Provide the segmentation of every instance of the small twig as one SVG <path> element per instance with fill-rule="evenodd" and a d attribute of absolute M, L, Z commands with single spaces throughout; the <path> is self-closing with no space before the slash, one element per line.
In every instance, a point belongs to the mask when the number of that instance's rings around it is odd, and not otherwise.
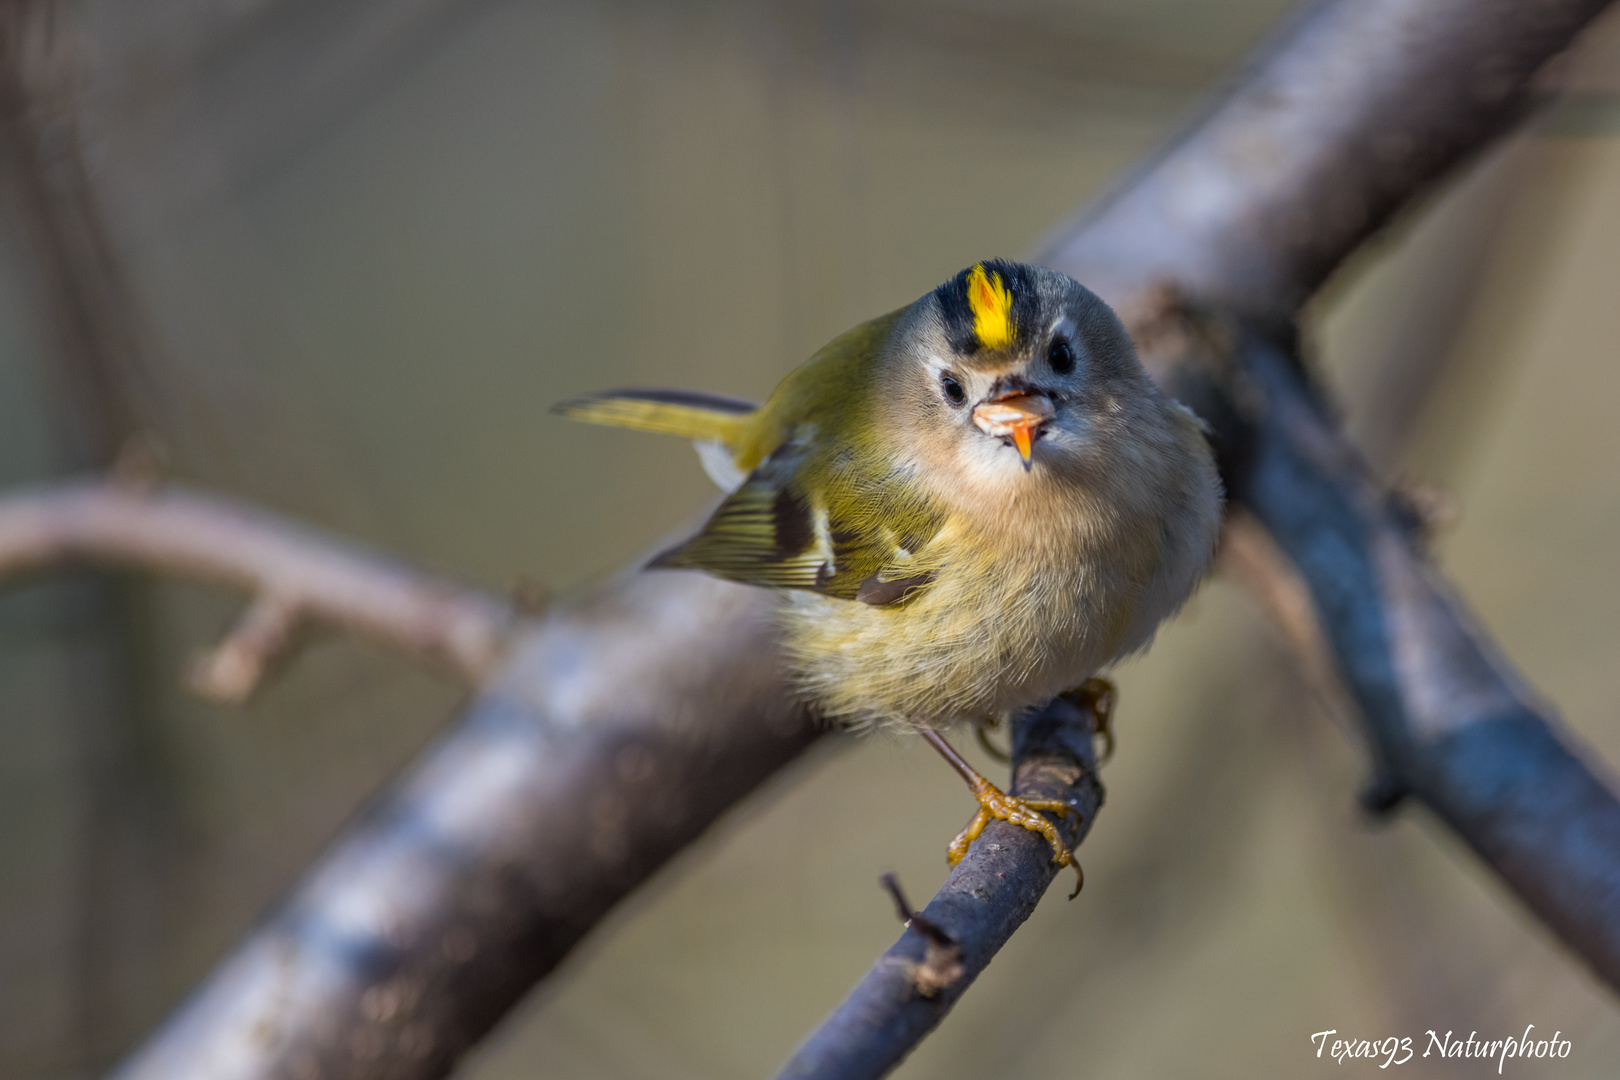
<path fill-rule="evenodd" d="M 953 984 L 964 974 L 960 946 L 945 930 L 923 915 L 912 910 L 893 872 L 881 875 L 880 882 L 891 895 L 902 923 L 920 933 L 928 943 L 926 954 L 913 973 L 913 981 L 919 994 L 926 998 L 936 997 L 941 991 Z"/>
<path fill-rule="evenodd" d="M 0 579 L 76 564 L 134 566 L 242 589 L 257 597 L 243 620 L 193 673 L 193 684 L 206 693 L 229 701 L 245 698 L 301 621 L 330 624 L 447 670 L 473 685 L 480 685 L 501 656 L 513 618 L 509 604 L 475 589 L 424 573 L 398 561 L 325 536 L 270 513 L 227 498 L 167 486 L 151 487 L 90 479 L 0 496 Z"/>
<path fill-rule="evenodd" d="M 1030 830 L 996 820 L 988 826 L 925 909 L 913 913 L 889 875 L 885 881 L 909 927 L 844 1000 L 795 1051 L 780 1077 L 855 1080 L 883 1076 L 938 1024 L 1013 933 L 1028 918 L 1058 872 L 1049 844 Z M 1020 796 L 1067 800 L 1079 810 L 1079 822 L 1067 814 L 1056 822 L 1071 847 L 1083 840 L 1103 799 L 1093 748 L 1096 716 L 1067 698 L 1060 698 L 1016 730 L 1014 792 Z"/>

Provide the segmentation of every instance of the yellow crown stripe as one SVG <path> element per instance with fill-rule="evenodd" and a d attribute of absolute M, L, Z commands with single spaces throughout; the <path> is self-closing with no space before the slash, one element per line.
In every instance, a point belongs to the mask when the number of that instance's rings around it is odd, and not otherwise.
<path fill-rule="evenodd" d="M 1011 309 L 1012 299 L 999 273 L 987 274 L 982 263 L 972 266 L 966 282 L 967 298 L 975 320 L 975 331 L 983 346 L 989 348 L 1002 348 L 1012 343 L 1016 335 L 1016 328 Z"/>

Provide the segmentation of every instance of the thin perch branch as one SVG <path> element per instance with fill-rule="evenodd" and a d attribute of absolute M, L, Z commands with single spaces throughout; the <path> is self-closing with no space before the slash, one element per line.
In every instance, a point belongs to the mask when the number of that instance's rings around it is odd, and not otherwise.
<path fill-rule="evenodd" d="M 194 674 L 200 689 L 234 701 L 245 697 L 301 619 L 329 624 L 455 674 L 473 686 L 480 685 L 499 662 L 513 618 L 510 606 L 497 598 L 325 536 L 270 513 L 221 496 L 92 480 L 68 483 L 0 496 L 0 579 L 82 564 L 137 567 L 240 589 L 254 597 L 249 616 Z"/>
<path fill-rule="evenodd" d="M 1059 871 L 1048 842 L 1030 830 L 996 820 L 987 827 L 932 900 L 847 997 L 797 1049 L 778 1075 L 783 1080 L 865 1080 L 882 1076 L 898 1064 L 942 1019 L 1036 906 Z M 1013 791 L 1021 797 L 1066 800 L 1080 812 L 1078 824 L 1070 814 L 1054 820 L 1070 848 L 1083 841 L 1103 800 L 1093 748 L 1095 715 L 1062 697 L 1018 727 Z"/>

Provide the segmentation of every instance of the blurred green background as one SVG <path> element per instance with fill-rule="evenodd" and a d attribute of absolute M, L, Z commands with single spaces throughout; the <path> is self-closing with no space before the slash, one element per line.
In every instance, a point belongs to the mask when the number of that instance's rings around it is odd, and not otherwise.
<path fill-rule="evenodd" d="M 563 593 L 606 576 L 691 519 L 714 494 L 693 455 L 652 438 L 570 426 L 545 414 L 552 401 L 612 385 L 677 385 L 759 398 L 794 364 L 847 325 L 908 302 L 974 259 L 1019 255 L 1179 124 L 1288 9 L 1283 0 L 881 0 L 689 3 L 402 0 L 88 0 L 61 4 L 74 79 L 65 137 L 76 140 L 141 324 L 114 380 L 168 471 L 498 590 L 534 578 Z M 1309 693 L 1249 600 L 1218 576 L 1145 659 L 1127 665 L 1107 807 L 1082 852 L 1089 885 L 1072 905 L 1053 895 L 898 1076 L 1295 1077 L 1338 1066 L 1312 1058 L 1311 1032 L 1386 1034 L 1564 1032 L 1569 1059 L 1509 1066 L 1515 1076 L 1613 1077 L 1620 1069 L 1615 1001 L 1420 811 L 1371 827 L 1354 807 L 1365 764 L 1352 727 Z M 0 602 L 0 1079 L 96 1076 L 163 1017 L 376 790 L 455 717 L 461 689 L 360 644 L 331 636 L 312 641 L 247 708 L 214 708 L 181 689 L 185 662 L 227 627 L 240 600 L 185 583 L 132 579 L 14 583 Z M 1312 341 L 1351 428 L 1381 470 L 1449 490 L 1459 513 L 1437 544 L 1441 563 L 1512 659 L 1597 755 L 1620 763 L 1620 428 L 1612 419 L 1620 391 L 1620 20 L 1608 18 L 1547 82 L 1545 105 L 1528 126 L 1346 268 L 1312 310 Z M 943 847 L 972 809 L 960 784 L 920 742 L 883 736 L 831 739 L 728 818 L 626 905 L 461 1068 L 462 1078 L 740 1078 L 767 1075 L 897 934 L 878 874 L 894 869 L 917 900 L 944 878 Z M 16 185 L 0 191 L 0 489 L 53 479 L 85 464 Z M 1471 1076 L 1485 1066 L 1413 1058 L 1402 1076 Z"/>

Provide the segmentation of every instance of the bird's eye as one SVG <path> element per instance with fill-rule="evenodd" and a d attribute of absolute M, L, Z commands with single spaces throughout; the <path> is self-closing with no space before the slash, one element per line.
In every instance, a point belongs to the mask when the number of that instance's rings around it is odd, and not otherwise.
<path fill-rule="evenodd" d="M 1067 374 L 1073 370 L 1075 365 L 1075 358 L 1073 350 L 1069 342 L 1061 338 L 1054 341 L 1050 347 L 1048 360 L 1051 368 L 1057 374 Z"/>
<path fill-rule="evenodd" d="M 950 403 L 957 406 L 962 405 L 966 400 L 966 392 L 956 378 L 947 373 L 941 375 L 940 380 L 942 392 Z"/>

